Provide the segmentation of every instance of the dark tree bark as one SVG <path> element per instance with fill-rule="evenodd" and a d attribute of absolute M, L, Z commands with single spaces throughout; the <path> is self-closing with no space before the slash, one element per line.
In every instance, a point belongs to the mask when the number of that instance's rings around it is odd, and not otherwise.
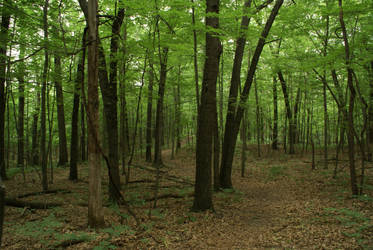
<path fill-rule="evenodd" d="M 211 177 L 212 155 L 212 146 L 214 134 L 214 130 L 216 126 L 214 123 L 217 123 L 216 114 L 216 86 L 219 69 L 219 60 L 222 50 L 222 48 L 219 37 L 215 33 L 207 32 L 206 35 L 206 56 L 204 68 L 201 97 L 201 103 L 199 108 L 196 151 L 196 167 L 195 188 L 193 210 L 196 211 L 203 211 L 209 209 L 213 209 Z M 219 0 L 206 0 L 207 7 L 206 8 L 206 28 L 219 29 L 219 19 L 218 15 L 219 11 Z M 208 14 L 216 14 L 212 16 Z"/>
<path fill-rule="evenodd" d="M 160 67 L 160 75 L 158 92 L 157 109 L 156 114 L 155 137 L 154 159 L 153 164 L 159 166 L 163 165 L 162 156 L 162 151 L 161 153 L 162 148 L 163 128 L 163 103 L 167 73 L 167 63 L 169 47 L 163 47 L 162 51 L 159 43 L 158 48 Z M 159 24 L 157 21 L 157 28 L 158 40 L 160 37 Z"/>
<path fill-rule="evenodd" d="M 67 164 L 68 162 L 68 155 L 67 146 L 65 118 L 64 105 L 63 91 L 61 81 L 62 77 L 61 70 L 61 59 L 59 55 L 55 54 L 54 56 L 55 70 L 55 84 L 57 103 L 58 130 L 59 138 L 59 160 L 58 164 L 59 166 L 63 166 Z"/>
<path fill-rule="evenodd" d="M 342 0 L 339 0 L 339 19 L 343 35 L 343 39 L 345 51 L 345 62 L 347 73 L 347 85 L 350 92 L 348 114 L 348 128 L 347 133 L 349 162 L 350 176 L 352 195 L 358 195 L 359 191 L 357 183 L 356 171 L 355 166 L 355 158 L 354 125 L 354 119 L 353 115 L 354 109 L 354 104 L 356 93 L 355 88 L 353 84 L 353 71 L 350 64 L 350 50 L 348 38 L 343 13 Z"/>
<path fill-rule="evenodd" d="M 3 229 L 3 225 L 5 213 L 5 203 L 6 203 L 5 199 L 6 191 L 5 186 L 0 177 L 0 249 L 1 247 L 2 241 Z"/>
<path fill-rule="evenodd" d="M 23 62 L 21 62 L 19 66 L 18 79 L 19 84 L 18 111 L 18 127 L 17 131 L 18 135 L 18 147 L 17 162 L 17 166 L 23 169 L 24 167 L 24 162 L 25 158 L 24 151 L 25 147 L 24 138 L 24 124 L 25 102 L 25 83 L 24 79 L 25 71 L 25 66 Z M 24 47 L 22 46 L 20 50 L 20 57 L 22 58 L 24 55 Z"/>
<path fill-rule="evenodd" d="M 41 101 L 41 123 L 40 127 L 41 133 L 40 149 L 41 157 L 42 163 L 41 161 L 42 173 L 42 183 L 43 191 L 47 191 L 48 189 L 47 161 L 46 142 L 46 97 L 47 79 L 49 64 L 48 40 L 48 16 L 49 0 L 45 0 L 43 11 L 43 21 L 44 41 L 45 45 L 44 62 L 44 67 L 42 77 Z"/>
<path fill-rule="evenodd" d="M 265 25 L 261 34 L 248 70 L 246 79 L 244 87 L 240 97 L 239 105 L 234 105 L 234 107 L 228 108 L 227 115 L 222 153 L 222 157 L 220 177 L 220 183 L 222 188 L 232 188 L 232 184 L 231 177 L 233 158 L 240 124 L 245 110 L 244 105 L 248 98 L 255 73 L 260 57 L 262 51 L 267 37 L 274 21 L 283 3 L 283 0 L 277 0 Z M 232 91 L 230 88 L 230 93 L 238 92 L 234 88 Z M 231 101 L 231 98 L 228 99 Z"/>
<path fill-rule="evenodd" d="M 83 162 L 87 160 L 87 156 L 86 141 L 86 135 L 85 110 L 84 104 L 85 103 L 81 102 L 81 111 L 80 109 L 81 117 L 80 115 L 81 121 L 81 128 L 80 141 L 80 145 L 81 161 Z M 81 91 L 84 91 L 84 88 L 81 88 Z M 85 48 L 84 49 L 85 51 Z"/>
<path fill-rule="evenodd" d="M 78 160 L 78 127 L 79 111 L 80 95 L 84 90 L 84 77 L 86 46 L 86 37 L 87 29 L 86 27 L 83 34 L 82 43 L 82 47 L 83 49 L 80 56 L 77 68 L 77 74 L 74 91 L 73 108 L 71 122 L 71 127 L 70 160 L 70 167 L 69 180 L 75 181 L 78 180 L 78 170 L 77 166 Z M 84 105 L 83 100 L 82 102 L 82 108 Z"/>
<path fill-rule="evenodd" d="M 109 174 L 109 197 L 111 201 L 119 202 L 120 196 L 118 192 L 120 188 L 119 161 L 119 152 L 118 129 L 117 92 L 117 69 L 118 61 L 117 56 L 118 46 L 118 42 L 120 31 L 124 18 L 124 9 L 120 8 L 117 15 L 115 17 L 112 26 L 112 34 L 110 46 L 110 65 L 109 80 L 106 68 L 106 64 L 104 51 L 102 45 L 99 46 L 99 79 L 104 106 L 104 108 L 106 119 L 105 119 L 108 138 L 107 144 L 108 142 Z"/>
<path fill-rule="evenodd" d="M 5 168 L 5 110 L 6 98 L 5 93 L 6 71 L 7 54 L 8 34 L 10 19 L 11 16 L 8 8 L 3 5 L 2 11 L 2 15 L 0 33 L 0 175 L 3 180 L 7 179 Z M 4 4 L 8 6 L 12 4 L 10 0 L 4 0 Z"/>
<path fill-rule="evenodd" d="M 154 82 L 153 61 L 153 54 L 154 56 L 153 49 L 149 57 L 149 64 L 148 77 L 149 77 L 147 97 L 147 111 L 146 132 L 146 161 L 151 163 L 152 159 L 151 151 L 152 145 L 152 123 L 153 103 L 153 86 Z M 154 40 L 154 31 L 153 33 L 153 42 Z"/>
<path fill-rule="evenodd" d="M 273 114 L 273 130 L 272 137 L 273 135 L 272 148 L 274 150 L 278 150 L 278 104 L 277 89 L 277 85 L 276 83 L 277 81 L 275 77 L 273 77 L 273 105 L 274 109 Z"/>
<path fill-rule="evenodd" d="M 286 114 L 289 124 L 288 134 L 289 140 L 288 138 L 289 144 L 289 154 L 294 154 L 295 152 L 294 146 L 295 142 L 295 133 L 296 127 L 293 115 L 290 104 L 289 96 L 285 80 L 281 71 L 279 71 L 278 74 L 279 79 L 281 84 L 282 90 L 284 97 L 285 104 L 286 110 Z"/>
<path fill-rule="evenodd" d="M 261 129 L 260 118 L 261 116 L 260 111 L 260 107 L 257 88 L 257 82 L 255 78 L 254 80 L 254 90 L 255 94 L 256 110 L 256 123 L 257 141 L 257 149 L 258 157 L 261 157 Z"/>
<path fill-rule="evenodd" d="M 32 131 L 32 143 L 31 156 L 32 164 L 34 165 L 38 165 L 39 163 L 39 141 L 38 124 L 40 108 L 40 92 L 38 89 L 36 95 L 37 102 L 36 107 L 33 114 Z M 39 87 L 40 86 L 36 86 L 37 90 Z"/>

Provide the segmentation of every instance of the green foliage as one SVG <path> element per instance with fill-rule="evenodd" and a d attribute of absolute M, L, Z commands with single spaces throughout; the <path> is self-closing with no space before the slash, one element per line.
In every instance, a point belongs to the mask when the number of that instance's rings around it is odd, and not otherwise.
<path fill-rule="evenodd" d="M 338 222 L 346 228 L 343 234 L 349 237 L 355 238 L 362 247 L 366 247 L 365 243 L 367 235 L 366 234 L 370 232 L 373 227 L 373 221 L 362 213 L 358 211 L 345 208 L 325 208 L 326 214 L 330 216 L 334 216 Z"/>
<path fill-rule="evenodd" d="M 20 237 L 28 237 L 36 239 L 39 239 L 41 243 L 45 245 L 49 245 L 52 241 L 53 240 L 52 235 L 58 234 L 57 233 L 57 229 L 61 227 L 62 223 L 58 221 L 54 214 L 52 212 L 49 216 L 41 220 L 29 221 L 22 225 L 15 225 L 10 229 L 13 233 L 18 235 Z"/>
<path fill-rule="evenodd" d="M 268 181 L 273 181 L 279 178 L 280 177 L 286 176 L 286 172 L 287 168 L 288 167 L 284 166 L 278 165 L 280 166 L 271 166 L 273 167 L 269 168 L 267 178 Z"/>

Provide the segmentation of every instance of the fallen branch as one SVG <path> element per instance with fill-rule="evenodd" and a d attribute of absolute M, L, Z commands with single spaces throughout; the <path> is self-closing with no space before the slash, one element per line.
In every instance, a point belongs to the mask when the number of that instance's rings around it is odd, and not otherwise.
<path fill-rule="evenodd" d="M 190 197 L 194 195 L 194 193 L 190 193 L 185 195 L 171 194 L 164 194 L 156 197 L 152 197 L 144 199 L 147 202 L 154 201 L 156 198 L 157 200 L 162 199 L 173 198 L 177 199 L 181 198 Z"/>
<path fill-rule="evenodd" d="M 61 206 L 64 204 L 60 203 L 51 203 L 39 202 L 35 202 L 23 201 L 12 198 L 6 198 L 5 201 L 5 205 L 9 206 L 22 208 L 27 207 L 33 209 L 48 209 Z"/>
<path fill-rule="evenodd" d="M 27 197 L 41 195 L 47 194 L 64 193 L 71 193 L 71 191 L 63 189 L 57 189 L 55 190 L 49 190 L 45 191 L 37 192 L 28 193 L 17 196 L 17 199 L 25 198 Z"/>
<path fill-rule="evenodd" d="M 180 177 L 178 176 L 170 175 L 165 171 L 159 170 L 161 175 L 162 175 L 162 178 L 168 179 L 168 180 L 183 184 L 185 184 L 189 185 L 194 186 L 194 183 L 191 181 L 185 178 Z M 133 167 L 141 169 L 152 172 L 157 173 L 157 169 L 154 168 L 146 167 L 138 165 L 130 165 Z"/>
<path fill-rule="evenodd" d="M 89 240 L 90 239 L 85 239 L 81 238 L 83 239 L 71 239 L 63 241 L 60 243 L 53 246 L 53 247 L 57 249 L 58 248 L 64 248 L 74 245 L 84 242 Z"/>

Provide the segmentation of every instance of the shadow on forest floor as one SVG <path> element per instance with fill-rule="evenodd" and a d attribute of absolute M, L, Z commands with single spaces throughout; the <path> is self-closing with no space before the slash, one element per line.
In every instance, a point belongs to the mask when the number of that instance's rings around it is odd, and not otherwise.
<path fill-rule="evenodd" d="M 339 175 L 337 179 L 331 179 L 333 169 L 311 171 L 310 155 L 292 157 L 277 153 L 274 157 L 256 158 L 248 163 L 246 169 L 247 177 L 241 178 L 237 160 L 233 173 L 234 190 L 227 190 L 214 194 L 214 202 L 215 212 L 193 213 L 189 212 L 193 199 L 193 185 L 195 166 L 194 154 L 187 150 L 181 150 L 174 159 L 170 161 L 170 151 L 165 149 L 163 158 L 166 166 L 162 170 L 159 194 L 156 208 L 151 210 L 151 219 L 148 212 L 154 202 L 155 172 L 149 171 L 150 165 L 142 161 L 136 161 L 134 165 L 146 168 L 131 168 L 131 182 L 123 187 L 123 193 L 142 223 L 140 227 L 136 227 L 134 219 L 130 217 L 124 207 L 118 208 L 107 203 L 107 181 L 106 172 L 103 183 L 106 228 L 96 231 L 87 229 L 88 169 L 84 164 L 79 167 L 79 182 L 73 183 L 67 180 L 69 169 L 55 168 L 54 182 L 49 188 L 60 191 L 56 193 L 31 195 L 21 199 L 26 201 L 59 203 L 63 205 L 48 209 L 32 209 L 7 207 L 4 228 L 3 249 L 170 249 L 271 249 L 276 248 L 315 249 L 345 249 L 368 248 L 373 246 L 373 191 L 368 188 L 373 186 L 373 170 L 368 169 L 367 194 L 355 200 L 350 197 L 347 167 Z M 39 192 L 41 188 L 37 174 L 33 171 L 27 175 L 25 184 L 20 173 L 6 183 L 8 197 L 16 197 L 33 192 Z"/>

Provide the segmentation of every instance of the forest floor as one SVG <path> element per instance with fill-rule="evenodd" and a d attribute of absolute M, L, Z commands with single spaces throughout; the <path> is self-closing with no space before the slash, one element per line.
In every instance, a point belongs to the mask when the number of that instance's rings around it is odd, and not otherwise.
<path fill-rule="evenodd" d="M 214 204 L 215 212 L 190 213 L 193 200 L 193 186 L 195 167 L 195 161 L 193 151 L 182 149 L 174 160 L 170 160 L 170 151 L 164 151 L 163 157 L 165 165 L 161 170 L 157 206 L 153 208 L 156 175 L 151 166 L 142 161 L 136 161 L 131 171 L 131 182 L 123 187 L 124 196 L 140 221 L 138 226 L 125 208 L 110 205 L 107 201 L 107 177 L 103 177 L 104 209 L 106 227 L 97 231 L 87 228 L 88 176 L 88 167 L 83 164 L 79 166 L 79 182 L 68 182 L 68 168 L 58 168 L 54 169 L 54 179 L 49 188 L 59 192 L 47 194 L 30 194 L 41 191 L 40 177 L 36 171 L 28 171 L 25 183 L 22 174 L 15 174 L 11 180 L 5 182 L 8 197 L 20 197 L 26 193 L 31 195 L 16 200 L 44 203 L 57 203 L 56 208 L 44 209 L 18 208 L 10 206 L 6 207 L 2 249 L 246 249 L 373 249 L 373 169 L 367 170 L 368 180 L 365 195 L 359 198 L 352 198 L 350 193 L 347 161 L 340 162 L 342 169 L 336 179 L 332 179 L 334 164 L 330 163 L 329 170 L 324 170 L 320 162 L 315 171 L 311 171 L 310 154 L 289 156 L 280 152 L 265 151 L 263 157 L 257 159 L 254 145 L 249 151 L 245 177 L 241 178 L 237 159 L 232 177 L 234 189 L 214 193 Z"/>

